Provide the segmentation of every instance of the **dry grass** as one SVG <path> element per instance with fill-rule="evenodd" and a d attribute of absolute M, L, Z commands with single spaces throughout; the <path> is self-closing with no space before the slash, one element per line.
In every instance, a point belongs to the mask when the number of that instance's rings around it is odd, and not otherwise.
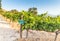
<path fill-rule="evenodd" d="M 6 22 L 10 24 L 11 28 L 12 29 L 19 30 L 20 24 L 19 26 L 18 22 L 11 22 L 11 20 L 6 18 L 7 17 L 5 17 L 1 15 L 0 15 Z"/>
<path fill-rule="evenodd" d="M 44 31 L 45 32 L 40 31 L 39 33 L 41 34 L 38 35 L 33 37 L 33 36 L 26 38 L 19 39 L 16 41 L 54 41 L 55 39 L 55 35 L 56 37 L 55 33 L 46 32 Z M 56 41 L 60 41 L 60 35 L 59 33 L 56 39 Z M 39 36 L 39 37 L 38 38 L 38 36 Z"/>
<path fill-rule="evenodd" d="M 24 39 L 24 38 L 16 40 L 19 41 L 54 41 L 55 38 L 51 37 L 52 38 L 30 38 Z M 56 41 L 60 41 L 60 37 L 59 39 L 58 37 Z"/>

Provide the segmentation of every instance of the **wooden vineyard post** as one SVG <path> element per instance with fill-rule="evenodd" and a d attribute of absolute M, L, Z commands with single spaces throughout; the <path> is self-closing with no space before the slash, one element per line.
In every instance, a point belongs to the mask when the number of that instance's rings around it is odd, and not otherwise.
<path fill-rule="evenodd" d="M 20 38 L 22 38 L 22 25 L 20 25 Z"/>
<path fill-rule="evenodd" d="M 54 40 L 55 41 L 57 40 L 57 36 L 58 34 L 57 32 Z"/>
<path fill-rule="evenodd" d="M 22 14 L 19 21 L 20 27 L 20 38 L 22 38 L 22 27 L 24 23 L 23 16 Z"/>
<path fill-rule="evenodd" d="M 56 30 L 56 35 L 54 41 L 57 41 L 57 37 L 60 32 L 59 29 L 57 32 Z"/>

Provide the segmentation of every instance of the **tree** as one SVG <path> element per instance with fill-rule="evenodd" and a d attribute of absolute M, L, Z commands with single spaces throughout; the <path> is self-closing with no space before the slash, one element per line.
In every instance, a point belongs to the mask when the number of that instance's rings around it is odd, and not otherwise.
<path fill-rule="evenodd" d="M 9 12 L 16 14 L 19 12 L 15 9 L 13 10 L 12 10 Z"/>
<path fill-rule="evenodd" d="M 28 12 L 30 12 L 36 15 L 37 13 L 37 8 L 33 7 L 34 8 L 30 8 L 29 7 Z"/>
<path fill-rule="evenodd" d="M 0 10 L 1 8 L 1 4 L 2 0 L 0 0 Z"/>

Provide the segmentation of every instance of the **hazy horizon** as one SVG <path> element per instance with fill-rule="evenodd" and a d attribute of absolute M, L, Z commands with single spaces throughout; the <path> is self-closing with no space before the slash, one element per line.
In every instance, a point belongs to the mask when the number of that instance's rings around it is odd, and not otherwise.
<path fill-rule="evenodd" d="M 27 10 L 32 7 L 36 7 L 38 10 L 39 14 L 43 13 L 47 11 L 48 11 L 49 16 L 50 15 L 55 15 L 53 16 L 60 15 L 60 9 L 59 11 L 60 7 L 60 0 L 2 0 L 2 8 L 7 10 L 16 9 L 20 11 L 23 10 Z"/>

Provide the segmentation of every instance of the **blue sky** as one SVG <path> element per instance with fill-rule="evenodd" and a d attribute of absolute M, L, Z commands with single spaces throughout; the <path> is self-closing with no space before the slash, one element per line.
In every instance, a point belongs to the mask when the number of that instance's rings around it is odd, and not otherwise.
<path fill-rule="evenodd" d="M 7 10 L 16 9 L 20 11 L 23 10 L 28 10 L 28 8 L 33 7 L 37 7 L 39 14 L 43 13 L 47 11 L 48 11 L 48 14 L 51 15 L 56 15 L 54 16 L 59 15 L 60 15 L 60 0 L 2 0 L 2 8 Z"/>

